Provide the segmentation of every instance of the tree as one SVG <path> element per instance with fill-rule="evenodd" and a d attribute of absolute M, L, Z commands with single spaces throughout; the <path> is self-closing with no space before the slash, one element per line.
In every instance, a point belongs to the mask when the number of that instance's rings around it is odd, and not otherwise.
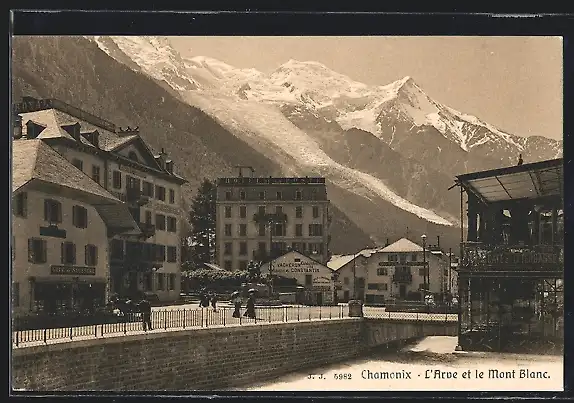
<path fill-rule="evenodd" d="M 190 211 L 189 220 L 191 227 L 189 243 L 189 252 L 186 260 L 194 267 L 201 267 L 203 263 L 208 263 L 213 261 L 215 248 L 216 226 L 216 184 L 208 179 L 204 179 L 199 188 L 197 195 L 193 198 Z"/>
<path fill-rule="evenodd" d="M 247 268 L 248 276 L 249 281 L 257 281 L 261 279 L 261 272 L 260 270 L 261 266 L 261 262 L 251 261 L 248 264 Z"/>

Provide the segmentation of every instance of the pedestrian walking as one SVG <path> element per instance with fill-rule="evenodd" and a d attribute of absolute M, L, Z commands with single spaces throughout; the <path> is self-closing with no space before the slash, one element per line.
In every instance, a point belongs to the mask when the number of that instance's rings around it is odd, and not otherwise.
<path fill-rule="evenodd" d="M 234 311 L 232 316 L 236 318 L 240 317 L 241 315 L 241 299 L 240 294 L 238 291 L 234 291 L 231 296 L 231 300 L 234 306 Z"/>
<path fill-rule="evenodd" d="M 211 297 L 211 304 L 214 312 L 216 312 L 216 304 L 218 300 L 217 294 L 215 293 L 213 293 Z"/>
<path fill-rule="evenodd" d="M 144 331 L 151 330 L 152 330 L 151 317 L 151 305 L 149 301 L 147 300 L 147 296 L 144 294 L 142 299 L 139 304 L 139 309 L 141 313 L 142 317 L 142 321 L 143 329 Z"/>
<path fill-rule="evenodd" d="M 246 306 L 246 310 L 244 314 L 244 316 L 248 317 L 249 318 L 254 318 L 256 317 L 255 310 L 255 292 L 254 288 L 249 290 L 249 295 Z"/>

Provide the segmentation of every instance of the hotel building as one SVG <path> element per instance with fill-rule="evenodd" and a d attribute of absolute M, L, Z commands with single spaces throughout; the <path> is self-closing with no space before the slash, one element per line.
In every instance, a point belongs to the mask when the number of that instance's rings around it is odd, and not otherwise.
<path fill-rule="evenodd" d="M 150 293 L 151 297 L 166 301 L 175 300 L 179 297 L 180 281 L 180 221 L 186 219 L 183 209 L 181 187 L 187 181 L 175 173 L 173 162 L 163 150 L 156 156 L 140 136 L 137 128 L 122 129 L 109 122 L 55 99 L 38 100 L 26 96 L 22 102 L 13 106 L 15 128 L 14 143 L 40 141 L 82 173 L 82 178 L 123 203 L 136 225 L 133 231 L 119 230 L 109 226 L 106 231 L 98 235 L 99 243 L 105 243 L 107 252 L 100 261 L 106 264 L 108 292 L 135 297 L 142 292 Z M 16 265 L 14 271 L 22 269 Z"/>
<path fill-rule="evenodd" d="M 245 270 L 250 260 L 266 262 L 281 255 L 290 250 L 294 250 L 306 255 L 323 264 L 328 260 L 328 253 L 330 217 L 325 178 L 309 177 L 296 178 L 280 177 L 253 177 L 253 170 L 247 166 L 247 176 L 243 175 L 244 169 L 240 168 L 239 177 L 219 178 L 217 182 L 216 209 L 216 260 L 219 265 L 228 270 Z"/>

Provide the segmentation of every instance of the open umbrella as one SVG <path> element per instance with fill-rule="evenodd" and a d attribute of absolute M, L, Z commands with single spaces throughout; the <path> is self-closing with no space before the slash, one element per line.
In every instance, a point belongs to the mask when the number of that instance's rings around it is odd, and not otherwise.
<path fill-rule="evenodd" d="M 247 291 L 250 293 L 255 293 L 256 291 L 256 290 L 252 288 Z"/>
<path fill-rule="evenodd" d="M 236 296 L 240 294 L 239 291 L 234 291 L 231 295 L 232 297 Z"/>

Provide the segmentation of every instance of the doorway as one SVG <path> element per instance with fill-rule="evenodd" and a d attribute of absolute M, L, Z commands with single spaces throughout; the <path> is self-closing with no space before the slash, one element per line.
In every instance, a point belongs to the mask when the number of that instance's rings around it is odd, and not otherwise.
<path fill-rule="evenodd" d="M 317 301 L 317 305 L 321 306 L 323 301 L 322 294 L 320 291 L 318 294 L 317 292 L 316 299 Z"/>

